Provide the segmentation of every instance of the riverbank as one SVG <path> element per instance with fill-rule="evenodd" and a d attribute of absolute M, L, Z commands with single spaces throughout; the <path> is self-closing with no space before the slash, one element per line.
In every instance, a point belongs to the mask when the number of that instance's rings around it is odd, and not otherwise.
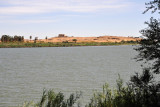
<path fill-rule="evenodd" d="M 139 43 L 136 41 L 123 41 L 121 42 L 80 42 L 82 43 L 78 42 L 77 43 L 71 42 L 66 42 L 58 43 L 60 42 L 56 43 L 49 42 L 41 43 L 42 42 L 34 43 L 18 42 L 12 42 L 4 43 L 0 43 L 0 48 L 19 48 L 34 47 L 67 47 L 82 46 L 104 46 L 119 45 L 135 45 Z"/>

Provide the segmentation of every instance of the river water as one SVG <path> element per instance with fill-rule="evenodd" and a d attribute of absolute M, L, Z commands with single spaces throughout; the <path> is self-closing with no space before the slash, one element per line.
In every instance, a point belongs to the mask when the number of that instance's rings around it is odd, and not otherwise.
<path fill-rule="evenodd" d="M 54 89 L 56 93 L 60 91 L 67 95 L 73 93 L 77 91 L 82 91 L 83 95 L 83 99 L 85 103 L 90 99 L 93 93 L 93 90 L 101 91 L 103 84 L 108 83 L 112 87 L 116 87 L 115 85 L 119 73 L 124 82 L 129 80 L 131 75 L 140 70 L 140 64 L 133 59 L 137 53 L 137 52 L 133 50 L 134 46 L 91 46 L 87 47 L 60 47 L 38 48 L 1 48 L 0 51 L 0 107 L 5 107 L 22 105 L 23 101 L 29 101 L 33 100 L 36 101 L 40 100 L 41 95 L 44 88 L 49 89 Z"/>

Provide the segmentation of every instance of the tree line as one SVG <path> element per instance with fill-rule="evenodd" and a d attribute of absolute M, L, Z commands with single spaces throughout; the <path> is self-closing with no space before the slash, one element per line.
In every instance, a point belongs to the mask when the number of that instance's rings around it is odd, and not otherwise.
<path fill-rule="evenodd" d="M 2 35 L 1 40 L 1 42 L 24 42 L 24 36 L 16 36 L 18 35 L 12 36 L 6 35 Z"/>

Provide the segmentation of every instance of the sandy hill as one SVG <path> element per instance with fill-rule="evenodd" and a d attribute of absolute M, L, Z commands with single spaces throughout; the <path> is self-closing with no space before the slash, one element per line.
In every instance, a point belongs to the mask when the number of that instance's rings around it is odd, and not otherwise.
<path fill-rule="evenodd" d="M 45 42 L 65 42 L 63 41 L 73 42 L 73 39 L 76 39 L 78 43 L 79 42 L 114 42 L 129 41 L 133 41 L 142 40 L 139 38 L 129 37 L 125 37 L 111 36 L 107 36 L 93 37 L 70 37 L 64 36 L 66 37 L 56 37 L 48 38 L 47 40 L 45 39 L 41 39 L 38 41 Z"/>

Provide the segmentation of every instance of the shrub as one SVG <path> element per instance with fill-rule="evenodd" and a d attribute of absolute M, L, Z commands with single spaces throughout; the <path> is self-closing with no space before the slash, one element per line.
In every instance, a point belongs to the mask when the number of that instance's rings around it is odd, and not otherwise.
<path fill-rule="evenodd" d="M 80 103 L 77 103 L 77 101 L 82 95 L 82 93 L 81 92 L 74 94 L 73 93 L 71 94 L 70 95 L 68 99 L 65 99 L 64 95 L 62 94 L 64 93 L 58 92 L 60 93 L 56 93 L 52 90 L 47 91 L 47 90 L 44 89 L 43 92 L 41 99 L 38 103 L 34 103 L 33 101 L 31 102 L 25 102 L 22 107 L 73 107 L 77 104 L 78 107 L 80 107 Z"/>
<path fill-rule="evenodd" d="M 160 90 L 158 90 L 160 85 L 154 84 L 152 82 L 153 79 L 151 74 L 150 74 L 148 70 L 145 70 L 141 76 L 135 75 L 132 77 L 131 82 L 129 82 L 125 88 L 123 85 L 122 79 L 119 78 L 117 81 L 117 89 L 113 90 L 109 89 L 109 87 L 106 83 L 103 87 L 103 92 L 98 92 L 93 94 L 95 95 L 92 97 L 90 103 L 85 107 L 160 107 Z M 146 75 L 147 74 L 149 75 Z"/>

